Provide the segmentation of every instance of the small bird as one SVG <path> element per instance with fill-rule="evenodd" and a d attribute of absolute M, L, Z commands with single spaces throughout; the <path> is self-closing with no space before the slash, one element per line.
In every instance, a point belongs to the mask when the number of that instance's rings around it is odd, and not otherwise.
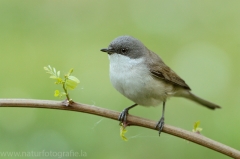
<path fill-rule="evenodd" d="M 169 97 L 183 97 L 189 99 L 202 105 L 210 109 L 221 108 L 221 107 L 217 105 L 207 101 L 197 96 L 192 93 L 190 87 L 186 84 L 184 80 L 177 75 L 172 69 L 165 64 L 159 56 L 145 47 L 143 43 L 136 39 L 130 36 L 121 36 L 114 39 L 107 48 L 101 49 L 102 52 L 106 52 L 108 54 L 110 62 L 110 80 L 115 89 L 129 99 L 135 103 L 131 106 L 127 108 L 122 111 L 119 117 L 119 121 L 126 123 L 127 119 L 128 111 L 134 107 L 138 105 L 147 106 L 156 106 L 163 103 L 162 115 L 160 119 L 156 125 L 156 129 L 158 129 L 160 134 L 163 128 L 165 117 L 164 119 L 165 106 L 166 102 Z"/>

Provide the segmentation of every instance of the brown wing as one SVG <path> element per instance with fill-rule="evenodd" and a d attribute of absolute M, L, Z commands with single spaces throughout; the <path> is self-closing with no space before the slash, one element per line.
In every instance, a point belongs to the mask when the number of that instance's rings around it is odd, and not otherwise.
<path fill-rule="evenodd" d="M 184 80 L 180 78 L 177 74 L 166 65 L 157 54 L 154 53 L 149 50 L 150 54 L 147 54 L 152 57 L 149 59 L 153 59 L 152 61 L 148 61 L 148 66 L 149 64 L 150 71 L 154 77 L 156 77 L 172 83 L 179 86 L 183 87 L 183 88 L 191 90 L 189 86 L 186 84 Z M 154 54 L 151 54 L 152 53 Z"/>
<path fill-rule="evenodd" d="M 157 69 L 150 69 L 150 71 L 152 74 L 154 76 L 158 78 L 163 79 L 174 84 L 185 88 L 191 90 L 189 86 L 187 85 L 183 79 L 182 79 L 173 71 L 167 66 L 166 67 L 162 67 Z"/>

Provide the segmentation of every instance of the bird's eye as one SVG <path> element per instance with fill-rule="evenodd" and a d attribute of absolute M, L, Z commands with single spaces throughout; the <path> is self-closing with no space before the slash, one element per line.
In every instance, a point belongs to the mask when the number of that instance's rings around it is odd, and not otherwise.
<path fill-rule="evenodd" d="M 128 50 L 128 48 L 122 48 L 121 51 L 122 54 L 126 54 Z"/>

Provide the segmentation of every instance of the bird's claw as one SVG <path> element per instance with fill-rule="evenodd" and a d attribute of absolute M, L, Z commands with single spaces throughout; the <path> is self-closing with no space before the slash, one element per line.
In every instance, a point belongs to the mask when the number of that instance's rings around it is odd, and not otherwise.
<path fill-rule="evenodd" d="M 118 118 L 118 120 L 120 121 L 120 125 L 122 123 L 125 123 L 125 125 L 127 121 L 128 109 L 124 109 L 120 114 Z"/>
<path fill-rule="evenodd" d="M 158 122 L 156 126 L 156 129 L 160 130 L 159 131 L 159 137 L 163 129 L 164 125 L 164 117 L 161 117 L 161 118 Z"/>

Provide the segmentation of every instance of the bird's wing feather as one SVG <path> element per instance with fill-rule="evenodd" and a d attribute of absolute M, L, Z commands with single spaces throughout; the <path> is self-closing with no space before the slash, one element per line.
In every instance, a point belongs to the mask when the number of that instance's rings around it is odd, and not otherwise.
<path fill-rule="evenodd" d="M 157 69 L 150 69 L 150 71 L 152 74 L 152 75 L 156 77 L 172 83 L 179 86 L 183 87 L 183 88 L 191 90 L 189 86 L 187 85 L 183 79 L 182 79 L 173 71 L 167 66 L 166 67 L 162 67 Z"/>
<path fill-rule="evenodd" d="M 154 54 L 150 54 L 148 55 L 153 56 L 149 59 L 154 59 L 153 61 L 149 61 L 148 63 L 150 70 L 151 74 L 155 77 L 162 79 L 168 82 L 170 82 L 174 84 L 189 90 L 191 90 L 189 86 L 185 83 L 185 81 L 178 76 L 175 72 L 164 63 L 158 55 L 152 52 Z"/>

